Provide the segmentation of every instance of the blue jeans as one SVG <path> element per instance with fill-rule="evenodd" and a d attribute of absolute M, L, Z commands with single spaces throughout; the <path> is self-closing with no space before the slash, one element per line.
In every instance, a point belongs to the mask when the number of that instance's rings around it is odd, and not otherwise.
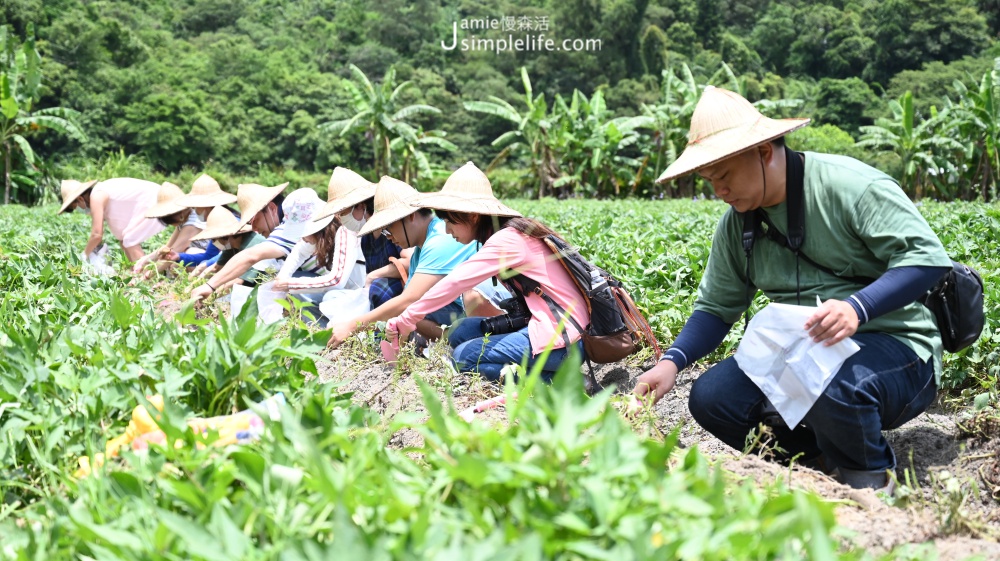
<path fill-rule="evenodd" d="M 881 431 L 897 428 L 926 410 L 936 397 L 933 362 L 921 361 L 913 351 L 888 334 L 863 332 L 852 337 L 862 349 L 847 360 L 800 424 L 792 430 L 782 426 L 775 429 L 776 445 L 786 452 L 777 454 L 777 460 L 787 461 L 798 455 L 805 463 L 822 455 L 824 459 L 843 469 L 868 472 L 880 472 L 895 468 L 895 455 Z M 689 408 L 694 418 L 702 427 L 733 448 L 743 450 L 749 433 L 760 424 L 766 397 L 737 365 L 731 356 L 712 367 L 694 382 L 689 399 Z"/>
<path fill-rule="evenodd" d="M 486 379 L 500 381 L 502 368 L 509 364 L 520 364 L 526 357 L 529 371 L 541 356 L 533 358 L 527 327 L 507 334 L 491 334 L 487 336 L 481 328 L 482 317 L 469 317 L 456 322 L 448 333 L 448 341 L 453 350 L 453 360 L 457 369 L 462 372 L 477 372 Z M 542 367 L 542 378 L 549 381 L 568 354 L 567 348 L 552 349 Z M 582 341 L 575 344 L 583 357 Z"/>
<path fill-rule="evenodd" d="M 447 305 L 427 315 L 425 319 L 431 321 L 436 325 L 452 325 L 457 320 L 465 317 L 464 308 L 458 303 L 453 301 Z"/>

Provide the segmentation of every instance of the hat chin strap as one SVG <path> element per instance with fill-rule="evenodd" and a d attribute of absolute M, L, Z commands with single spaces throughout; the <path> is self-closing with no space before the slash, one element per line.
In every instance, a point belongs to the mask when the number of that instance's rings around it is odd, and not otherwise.
<path fill-rule="evenodd" d="M 762 177 L 763 189 L 761 201 L 757 208 L 763 208 L 764 203 L 766 198 L 766 176 L 763 158 L 758 150 L 759 159 L 761 167 L 762 173 Z"/>

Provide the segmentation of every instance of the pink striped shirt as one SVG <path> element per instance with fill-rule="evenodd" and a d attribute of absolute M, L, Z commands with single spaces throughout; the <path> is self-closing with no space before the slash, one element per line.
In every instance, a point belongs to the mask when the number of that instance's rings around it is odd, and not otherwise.
<path fill-rule="evenodd" d="M 396 329 L 409 331 L 429 313 L 436 311 L 479 283 L 495 275 L 514 271 L 537 281 L 548 296 L 564 310 L 568 310 L 581 327 L 586 328 L 590 321 L 584 297 L 561 263 L 554 258 L 552 253 L 542 241 L 525 235 L 511 228 L 505 228 L 491 236 L 479 251 L 438 282 L 419 300 L 411 304 L 395 321 Z M 551 341 L 553 348 L 564 348 L 565 340 L 555 332 L 560 319 L 555 318 L 544 299 L 532 293 L 526 296 L 526 303 L 532 315 L 528 325 L 528 333 L 533 355 L 540 354 Z M 565 328 L 572 342 L 579 340 L 580 335 L 570 322 L 566 321 Z"/>
<path fill-rule="evenodd" d="M 306 248 L 313 245 L 300 240 L 293 249 L 279 273 L 277 278 L 287 278 L 289 282 L 288 292 L 293 293 L 317 293 L 335 289 L 356 288 L 364 285 L 366 274 L 361 248 L 360 238 L 348 228 L 341 226 L 335 234 L 334 253 L 329 271 L 321 268 L 321 276 L 311 278 L 303 277 L 290 278 L 292 274 L 306 261 L 313 256 L 314 246 L 311 251 Z"/>

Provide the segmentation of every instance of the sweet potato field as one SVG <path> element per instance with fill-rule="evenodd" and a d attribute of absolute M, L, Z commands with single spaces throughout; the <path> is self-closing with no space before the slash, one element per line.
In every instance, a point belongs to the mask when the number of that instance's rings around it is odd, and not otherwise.
<path fill-rule="evenodd" d="M 413 377 L 421 398 L 420 411 L 382 414 L 319 375 L 329 360 L 324 344 L 329 335 L 294 320 L 262 327 L 246 316 L 229 320 L 221 304 L 198 310 L 181 302 L 171 314 L 160 313 L 159 300 L 189 280 L 182 278 L 129 286 L 123 263 L 113 261 L 119 276 L 93 276 L 78 259 L 89 227 L 80 216 L 54 216 L 53 209 L 4 206 L 0 216 L 0 559 L 273 559 L 277 560 L 364 559 L 526 559 L 924 559 L 927 551 L 909 546 L 875 554 L 855 546 L 838 523 L 833 502 L 782 482 L 739 478 L 710 460 L 698 448 L 680 445 L 680 429 L 653 433 L 619 415 L 611 390 L 589 399 L 582 392 L 578 361 L 569 361 L 550 387 L 529 376 L 520 388 L 491 388 L 508 399 L 500 422 L 464 421 L 455 414 L 450 388 L 412 369 L 398 370 L 396 377 Z M 624 279 L 664 343 L 669 343 L 690 312 L 722 203 L 683 201 L 515 201 L 512 206 L 551 225 L 600 265 Z M 962 354 L 945 356 L 945 401 L 951 408 L 995 412 L 1000 361 L 1000 210 L 995 205 L 923 203 L 921 209 L 954 258 L 978 267 L 987 285 L 987 327 L 980 341 Z M 126 431 L 137 405 L 153 411 L 150 396 L 163 396 L 163 410 L 152 416 L 164 439 L 94 461 L 110 440 Z M 250 442 L 223 445 L 221 430 L 195 431 L 188 421 L 233 413 L 251 408 L 264 420 L 263 432 Z M 735 328 L 709 363 L 736 349 L 739 333 Z M 279 394 L 285 403 L 268 412 L 253 405 Z M 401 430 L 417 434 L 416 445 L 398 445 Z M 80 474 L 80 458 L 87 458 L 92 473 Z M 375 344 L 359 340 L 352 348 Z"/>

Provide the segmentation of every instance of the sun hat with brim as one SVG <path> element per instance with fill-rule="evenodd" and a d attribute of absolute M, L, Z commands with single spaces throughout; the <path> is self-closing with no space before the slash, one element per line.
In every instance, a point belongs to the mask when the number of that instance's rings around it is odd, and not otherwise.
<path fill-rule="evenodd" d="M 419 194 L 408 200 L 412 207 L 416 207 L 502 217 L 521 217 L 521 213 L 503 204 L 494 196 L 491 185 L 486 175 L 470 161 L 452 174 L 446 181 L 440 192 Z"/>
<path fill-rule="evenodd" d="M 336 215 L 331 215 L 324 218 L 308 222 L 305 226 L 302 232 L 303 237 L 315 234 L 325 229 L 334 219 Z"/>
<path fill-rule="evenodd" d="M 684 151 L 657 179 L 657 183 L 668 181 L 714 164 L 729 157 L 770 141 L 803 127 L 811 121 L 807 118 L 772 119 L 763 115 L 748 101 L 736 93 L 720 88 L 709 86 L 704 91 L 694 111 L 688 136 L 688 143 Z"/>
<path fill-rule="evenodd" d="M 145 217 L 152 219 L 165 217 L 183 211 L 188 210 L 188 207 L 177 204 L 177 200 L 185 195 L 177 185 L 168 182 L 164 182 L 159 188 L 157 196 L 157 203 L 146 211 Z"/>
<path fill-rule="evenodd" d="M 57 214 L 65 212 L 69 205 L 73 203 L 77 198 L 84 194 L 95 185 L 97 184 L 99 180 L 94 180 L 87 182 L 81 182 L 74 180 L 63 180 L 61 183 L 61 194 L 63 203 Z"/>
<path fill-rule="evenodd" d="M 219 206 L 212 209 L 206 220 L 206 227 L 197 235 L 191 238 L 191 241 L 209 240 L 213 240 L 218 238 L 231 236 L 236 234 L 249 232 L 251 230 L 249 226 L 240 227 L 238 219 L 234 216 L 230 210 L 224 207 Z"/>
<path fill-rule="evenodd" d="M 241 217 L 240 226 L 248 224 L 253 218 L 282 192 L 288 186 L 287 182 L 277 186 L 269 187 L 257 184 L 242 184 L 238 185 L 236 200 L 240 211 Z"/>
<path fill-rule="evenodd" d="M 408 201 L 419 194 L 413 187 L 402 181 L 384 175 L 377 184 L 374 200 L 375 212 L 357 234 L 362 235 L 380 230 L 391 224 L 416 212 L 417 208 L 410 205 Z"/>
<path fill-rule="evenodd" d="M 337 167 L 331 176 L 328 186 L 328 202 L 317 213 L 314 219 L 319 220 L 335 215 L 368 199 L 375 196 L 376 184 L 372 183 L 353 171 L 342 167 Z"/>
<path fill-rule="evenodd" d="M 322 206 L 324 202 L 312 188 L 301 188 L 292 192 L 283 200 L 282 205 L 283 218 L 281 224 L 281 237 L 290 240 L 298 240 L 303 236 L 306 229 L 312 222 L 313 218 Z"/>
<path fill-rule="evenodd" d="M 191 191 L 175 202 L 187 208 L 206 208 L 230 204 L 237 201 L 237 196 L 223 191 L 217 181 L 206 174 L 203 174 L 196 179 L 192 185 Z"/>

